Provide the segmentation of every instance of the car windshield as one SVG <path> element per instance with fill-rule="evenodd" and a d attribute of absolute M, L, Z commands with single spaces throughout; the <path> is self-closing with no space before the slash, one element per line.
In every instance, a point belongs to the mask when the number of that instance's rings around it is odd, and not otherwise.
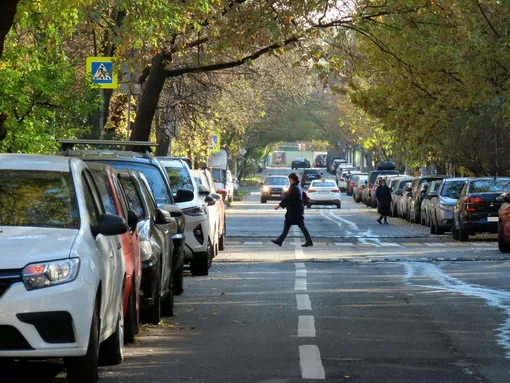
<path fill-rule="evenodd" d="M 406 185 L 409 182 L 405 180 L 403 180 L 399 182 L 398 187 L 396 190 L 400 190 L 404 189 Z"/>
<path fill-rule="evenodd" d="M 336 187 L 336 184 L 332 181 L 322 181 L 320 182 L 313 182 L 311 186 L 312 187 L 326 187 L 331 188 Z"/>
<path fill-rule="evenodd" d="M 472 181 L 469 187 L 469 193 L 497 193 L 510 192 L 510 179 L 481 179 Z"/>
<path fill-rule="evenodd" d="M 285 177 L 270 177 L 272 178 L 267 178 L 265 183 L 268 185 L 288 185 L 289 182 L 287 178 Z"/>
<path fill-rule="evenodd" d="M 80 227 L 79 213 L 76 196 L 71 175 L 67 172 L 47 171 L 0 170 L 0 226 L 15 226 L 46 227 L 76 229 Z"/>
<path fill-rule="evenodd" d="M 445 197 L 451 195 L 452 193 L 455 194 L 460 194 L 460 191 L 465 183 L 465 181 L 449 181 L 444 183 L 444 185 L 440 195 Z"/>
<path fill-rule="evenodd" d="M 134 162 L 101 160 L 101 162 L 107 163 L 116 169 L 129 170 L 134 170 L 143 173 L 147 179 L 150 187 L 153 193 L 157 203 L 162 205 L 167 204 L 172 204 L 173 200 L 169 193 L 167 186 L 167 182 L 163 175 L 157 166 L 146 163 Z"/>
<path fill-rule="evenodd" d="M 179 189 L 183 189 L 194 190 L 193 184 L 189 173 L 187 169 L 183 167 L 166 167 L 167 174 L 170 180 L 170 184 L 173 194 L 175 195 Z"/>
<path fill-rule="evenodd" d="M 315 169 L 308 169 L 310 170 L 305 170 L 304 173 L 308 175 L 309 174 L 314 175 L 318 173 L 319 173 L 319 171 Z"/>

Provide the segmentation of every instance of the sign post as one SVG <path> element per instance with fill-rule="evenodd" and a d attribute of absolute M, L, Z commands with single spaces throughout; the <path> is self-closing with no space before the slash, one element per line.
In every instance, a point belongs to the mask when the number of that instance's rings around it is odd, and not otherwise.
<path fill-rule="evenodd" d="M 113 57 L 87 57 L 86 64 L 87 73 L 92 83 L 100 87 L 101 113 L 99 121 L 100 133 L 102 139 L 104 131 L 104 89 L 116 89 L 118 86 L 118 77 L 114 70 L 113 61 Z"/>
<path fill-rule="evenodd" d="M 241 179 L 244 179 L 245 177 L 245 160 L 246 162 L 245 155 L 247 154 L 247 150 L 243 148 L 239 151 L 242 157 L 242 172 Z"/>

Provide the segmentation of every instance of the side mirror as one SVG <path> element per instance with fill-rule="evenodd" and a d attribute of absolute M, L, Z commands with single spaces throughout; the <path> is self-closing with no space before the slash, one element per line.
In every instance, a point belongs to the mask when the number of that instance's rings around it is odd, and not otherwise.
<path fill-rule="evenodd" d="M 126 233 L 129 229 L 124 218 L 117 215 L 110 214 L 104 213 L 99 218 L 99 223 L 96 225 L 91 225 L 91 230 L 94 236 L 101 234 L 107 236 L 120 235 Z"/>
<path fill-rule="evenodd" d="M 212 196 L 208 195 L 204 197 L 204 199 L 208 206 L 214 206 L 216 203 L 216 201 Z"/>
<path fill-rule="evenodd" d="M 172 218 L 170 213 L 168 211 L 161 209 L 156 209 L 156 212 L 155 223 L 159 225 L 163 225 L 169 223 L 169 222 L 171 219 Z"/>
<path fill-rule="evenodd" d="M 131 230 L 136 230 L 137 226 L 137 225 L 140 220 L 138 216 L 134 211 L 130 210 L 128 212 L 128 226 L 129 226 Z"/>
<path fill-rule="evenodd" d="M 199 194 L 202 195 L 209 195 L 211 191 L 210 191 L 209 187 L 206 186 L 202 184 L 200 184 L 199 187 Z"/>
<path fill-rule="evenodd" d="M 429 194 L 429 198 L 432 198 L 430 199 L 438 197 L 438 193 L 436 192 L 432 192 L 430 193 Z"/>
<path fill-rule="evenodd" d="M 225 198 L 226 197 L 228 193 L 226 189 L 220 188 L 221 189 L 217 189 L 216 192 Z"/>
<path fill-rule="evenodd" d="M 188 189 L 178 189 L 177 193 L 175 197 L 175 202 L 179 203 L 188 202 L 192 201 L 195 197 L 194 192 Z"/>

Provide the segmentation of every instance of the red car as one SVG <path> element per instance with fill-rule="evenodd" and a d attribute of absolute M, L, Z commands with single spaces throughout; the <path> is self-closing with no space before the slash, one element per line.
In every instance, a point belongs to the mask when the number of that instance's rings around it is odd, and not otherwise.
<path fill-rule="evenodd" d="M 129 210 L 125 192 L 117 177 L 117 173 L 110 165 L 94 162 L 86 162 L 89 168 L 100 193 L 105 210 L 107 213 L 119 215 L 125 219 L 130 229 L 128 232 L 119 236 L 119 244 L 121 247 L 125 258 L 126 272 L 126 282 L 124 296 L 124 335 L 126 343 L 133 343 L 135 335 L 139 332 L 140 304 L 140 289 L 142 274 L 142 269 L 139 238 L 137 229 L 138 217 L 133 211 Z"/>

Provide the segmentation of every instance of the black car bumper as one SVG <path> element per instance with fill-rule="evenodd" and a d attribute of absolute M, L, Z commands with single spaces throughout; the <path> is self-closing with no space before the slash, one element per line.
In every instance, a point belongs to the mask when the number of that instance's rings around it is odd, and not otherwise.
<path fill-rule="evenodd" d="M 462 227 L 466 230 L 471 233 L 498 233 L 499 226 L 499 222 L 488 222 L 486 217 L 476 221 L 466 221 L 462 223 Z"/>
<path fill-rule="evenodd" d="M 153 306 L 155 298 L 159 291 L 157 284 L 158 278 L 159 268 L 159 264 L 151 260 L 147 261 L 142 261 L 142 277 L 140 289 L 140 301 L 141 309 L 147 309 Z"/>

